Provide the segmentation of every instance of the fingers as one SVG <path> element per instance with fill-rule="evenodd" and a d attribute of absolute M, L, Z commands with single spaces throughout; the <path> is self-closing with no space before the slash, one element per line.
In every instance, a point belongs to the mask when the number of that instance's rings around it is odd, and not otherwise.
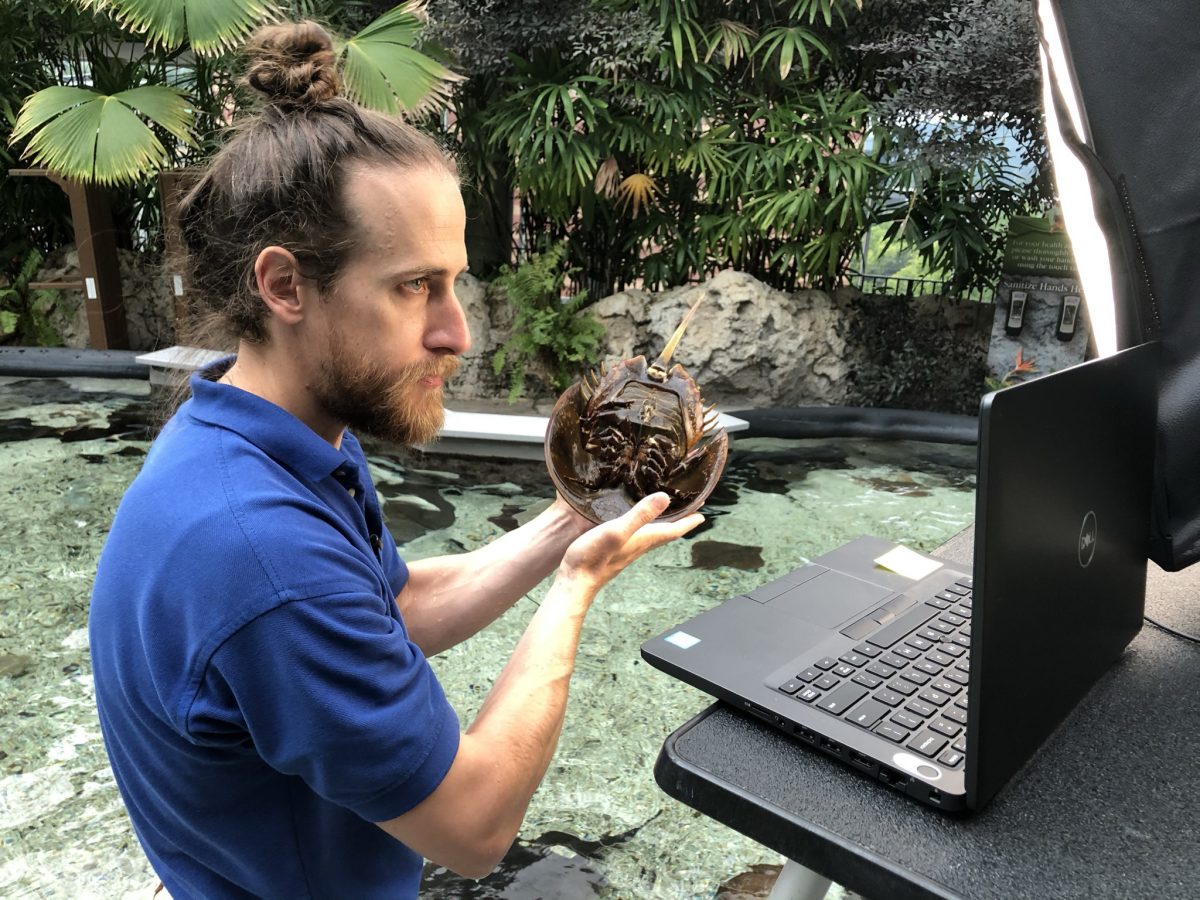
<path fill-rule="evenodd" d="M 664 512 L 669 503 L 665 496 L 656 494 L 643 499 L 623 518 L 629 518 L 623 533 L 624 552 L 630 555 L 630 560 L 648 551 L 677 539 L 691 531 L 705 520 L 698 512 L 675 521 L 658 521 L 658 517 Z M 658 496 L 663 496 L 665 503 L 658 500 Z M 629 525 L 635 526 L 630 530 Z"/>
<path fill-rule="evenodd" d="M 695 513 L 676 521 L 670 522 L 655 522 L 642 527 L 635 535 L 635 539 L 642 545 L 642 552 L 670 542 L 679 538 L 696 528 L 705 520 L 702 514 Z"/>
<path fill-rule="evenodd" d="M 659 492 L 645 496 L 622 515 L 606 522 L 597 529 L 597 535 L 606 535 L 608 540 L 624 545 L 641 529 L 654 522 L 669 506 L 669 498 L 665 493 Z"/>
<path fill-rule="evenodd" d="M 694 513 L 676 521 L 660 523 L 653 526 L 655 532 L 663 535 L 665 540 L 671 540 L 681 537 L 700 525 L 704 520 L 704 516 L 699 513 Z"/>
<path fill-rule="evenodd" d="M 704 521 L 702 514 L 696 513 L 672 522 L 660 522 L 656 520 L 666 511 L 671 499 L 665 493 L 659 492 L 646 496 L 622 516 L 613 522 L 622 536 L 623 542 L 627 542 L 636 535 L 650 540 L 652 546 L 657 546 L 682 536 L 692 530 Z"/>
<path fill-rule="evenodd" d="M 630 535 L 639 528 L 656 520 L 667 508 L 671 500 L 665 492 L 657 492 L 648 495 L 635 504 L 622 518 L 629 519 L 634 526 L 629 530 Z"/>

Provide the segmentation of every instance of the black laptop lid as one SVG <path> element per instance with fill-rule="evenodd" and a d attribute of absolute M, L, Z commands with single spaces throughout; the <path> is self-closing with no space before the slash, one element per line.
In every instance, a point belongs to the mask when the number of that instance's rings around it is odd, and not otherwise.
<path fill-rule="evenodd" d="M 1152 342 L 985 396 L 981 406 L 974 571 L 976 595 L 971 668 L 967 785 L 969 805 L 980 809 L 1030 757 L 1124 649 L 1141 627 L 1150 521 L 1157 385 L 1157 344 Z"/>

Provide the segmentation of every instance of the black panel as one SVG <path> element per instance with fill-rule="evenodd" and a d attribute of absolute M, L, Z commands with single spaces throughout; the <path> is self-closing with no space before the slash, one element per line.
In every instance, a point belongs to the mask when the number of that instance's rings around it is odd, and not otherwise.
<path fill-rule="evenodd" d="M 1195 454 L 1200 442 L 1200 251 L 1200 167 L 1195 164 L 1195 149 L 1200 143 L 1200 37 L 1195 0 L 1155 0 L 1134 4 L 1112 0 L 1054 0 L 1090 133 L 1085 136 L 1096 155 L 1092 175 L 1100 220 L 1118 259 L 1114 285 L 1122 316 L 1122 346 L 1131 346 L 1154 334 L 1163 344 L 1151 557 L 1166 570 L 1178 570 L 1200 559 L 1200 479 L 1195 476 Z"/>

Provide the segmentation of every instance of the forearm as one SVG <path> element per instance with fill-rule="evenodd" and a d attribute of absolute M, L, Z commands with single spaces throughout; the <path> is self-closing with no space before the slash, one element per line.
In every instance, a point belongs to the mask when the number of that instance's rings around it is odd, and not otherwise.
<path fill-rule="evenodd" d="M 469 877 L 482 877 L 498 862 L 517 833 L 528 804 L 549 765 L 561 731 L 584 615 L 600 588 L 646 551 L 681 536 L 703 521 L 698 514 L 673 523 L 654 523 L 667 505 L 667 495 L 658 493 L 639 502 L 628 514 L 594 528 L 571 544 L 560 564 L 558 574 L 471 726 L 462 736 L 454 762 L 436 791 L 409 813 L 380 825 L 414 850 Z"/>
<path fill-rule="evenodd" d="M 516 834 L 529 801 L 551 762 L 565 718 L 570 680 L 574 670 L 583 618 L 592 594 L 557 579 L 530 622 L 508 664 L 504 668 L 463 738 L 489 748 L 506 771 L 498 772 L 505 787 L 491 795 L 494 819 L 501 829 Z"/>
<path fill-rule="evenodd" d="M 482 548 L 465 554 L 415 561 L 409 564 L 409 581 L 397 599 L 411 638 L 428 657 L 466 639 L 494 620 L 549 575 L 559 563 L 567 547 L 586 528 L 563 502 L 554 504 L 527 524 L 498 538 Z"/>
<path fill-rule="evenodd" d="M 472 724 L 460 738 L 458 753 L 443 782 L 429 799 L 401 818 L 380 826 L 421 854 L 469 877 L 481 877 L 496 865 L 518 833 L 530 800 L 552 760 L 563 723 L 583 617 L 595 590 L 567 584 L 560 578 L 555 582 L 529 624 L 512 657 L 498 677 Z"/>

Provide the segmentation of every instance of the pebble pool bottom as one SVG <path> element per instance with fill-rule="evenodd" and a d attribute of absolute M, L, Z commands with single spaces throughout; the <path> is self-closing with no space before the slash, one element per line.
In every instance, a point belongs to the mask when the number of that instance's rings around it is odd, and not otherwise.
<path fill-rule="evenodd" d="M 902 441 L 734 439 L 727 473 L 705 507 L 706 523 L 691 535 L 638 561 L 601 592 L 586 621 L 562 740 L 544 783 L 533 799 L 520 838 L 499 870 L 480 882 L 468 882 L 429 864 L 421 895 L 428 898 L 713 898 L 726 881 L 750 886 L 779 856 L 667 797 L 653 781 L 652 767 L 665 736 L 709 703 L 710 698 L 641 662 L 638 648 L 645 639 L 720 601 L 761 584 L 860 534 L 869 533 L 929 551 L 970 523 L 974 511 L 975 447 Z M 86 633 L 87 603 L 96 560 L 120 496 L 139 469 L 150 441 L 145 424 L 155 413 L 147 382 L 113 379 L 0 377 L 0 503 L 4 503 L 0 545 L 0 894 L 7 897 L 148 899 L 157 881 L 134 836 L 107 765 L 94 709 Z M 408 559 L 472 550 L 535 515 L 554 495 L 541 464 L 397 452 L 366 442 L 388 524 Z M 470 723 L 548 585 L 547 580 L 480 635 L 430 660 L 464 723 Z"/>

